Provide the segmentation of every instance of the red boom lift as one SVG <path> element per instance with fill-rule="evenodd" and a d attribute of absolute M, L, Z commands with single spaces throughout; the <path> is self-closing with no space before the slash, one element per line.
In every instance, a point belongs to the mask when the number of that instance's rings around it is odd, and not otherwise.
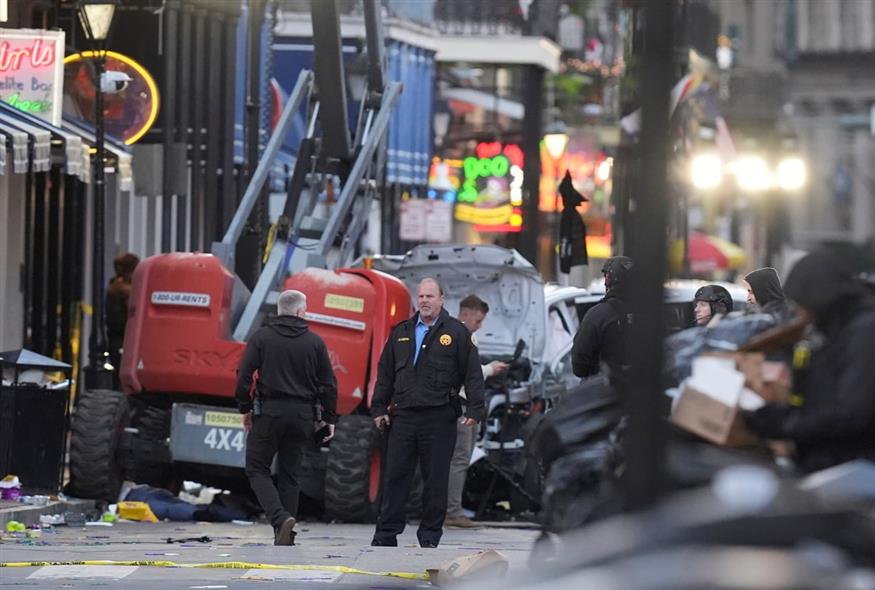
<path fill-rule="evenodd" d="M 307 451 L 301 481 L 303 493 L 325 503 L 327 518 L 364 522 L 374 518 L 380 471 L 379 437 L 367 412 L 375 381 L 377 361 L 392 325 L 408 316 L 411 304 L 408 291 L 401 281 L 378 271 L 348 268 L 382 177 L 388 121 L 401 92 L 400 83 L 386 81 L 379 2 L 364 1 L 369 68 L 368 87 L 354 135 L 350 137 L 340 46 L 340 25 L 334 1 L 312 0 L 315 72 L 302 71 L 223 241 L 213 244 L 212 254 L 171 252 L 144 260 L 135 271 L 121 370 L 122 391 L 88 390 L 81 392 L 73 419 L 70 464 L 72 492 L 80 496 L 115 501 L 123 478 L 154 485 L 187 479 L 230 488 L 246 486 L 242 472 L 245 436 L 233 399 L 237 366 L 249 335 L 271 314 L 280 291 L 294 287 L 308 295 L 308 323 L 327 343 L 338 382 L 338 427 L 328 453 L 314 446 Z M 300 145 L 285 204 L 264 269 L 251 293 L 233 272 L 235 247 L 283 141 L 302 104 L 307 112 L 307 133 Z M 319 197 L 339 188 L 339 198 L 331 205 Z"/>

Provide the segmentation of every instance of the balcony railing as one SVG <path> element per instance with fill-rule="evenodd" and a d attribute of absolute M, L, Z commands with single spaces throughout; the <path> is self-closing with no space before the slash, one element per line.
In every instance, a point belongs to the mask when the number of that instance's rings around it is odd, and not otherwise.
<path fill-rule="evenodd" d="M 472 0 L 436 0 L 434 10 L 435 25 L 441 34 L 454 35 L 523 35 L 544 36 L 555 40 L 557 32 L 559 0 L 537 0 L 530 5 L 528 14 L 523 13 L 519 0 L 491 0 L 487 2 Z"/>

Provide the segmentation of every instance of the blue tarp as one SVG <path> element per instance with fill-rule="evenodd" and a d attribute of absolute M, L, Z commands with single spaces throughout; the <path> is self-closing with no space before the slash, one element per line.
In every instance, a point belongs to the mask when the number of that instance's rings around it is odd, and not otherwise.
<path fill-rule="evenodd" d="M 434 53 L 405 43 L 393 42 L 389 49 L 389 71 L 392 80 L 401 81 L 404 85 L 404 92 L 390 122 L 387 175 L 390 182 L 414 185 L 423 185 L 427 183 L 428 169 L 431 156 L 432 136 L 434 74 Z"/>

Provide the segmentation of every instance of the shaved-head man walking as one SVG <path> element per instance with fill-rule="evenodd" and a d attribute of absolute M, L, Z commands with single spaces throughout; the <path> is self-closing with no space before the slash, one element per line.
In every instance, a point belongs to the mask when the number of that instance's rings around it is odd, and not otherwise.
<path fill-rule="evenodd" d="M 246 444 L 245 470 L 258 501 L 274 528 L 274 544 L 279 545 L 293 545 L 299 497 L 298 470 L 302 460 L 304 447 L 315 431 L 314 406 L 320 405 L 322 418 L 329 425 L 324 443 L 334 436 L 337 394 L 336 381 L 325 342 L 317 335 L 309 330 L 305 318 L 307 300 L 304 293 L 288 289 L 279 295 L 277 303 L 277 317 L 254 333 L 249 340 L 239 366 L 235 396 L 245 429 L 249 432 Z M 271 475 L 271 464 L 276 454 L 278 489 L 274 486 Z M 258 376 L 253 398 L 251 393 L 255 372 Z"/>
<path fill-rule="evenodd" d="M 443 290 L 436 279 L 426 278 L 420 282 L 417 292 L 418 313 L 394 327 L 383 350 L 378 367 L 378 375 L 372 402 L 372 412 L 377 428 L 391 428 L 382 484 L 382 502 L 372 546 L 397 546 L 397 535 L 402 533 L 406 525 L 405 509 L 415 468 L 419 465 L 424 481 L 422 514 L 417 536 L 421 547 L 437 547 L 441 539 L 446 512 L 450 464 L 455 445 L 458 419 L 462 417 L 462 408 L 458 394 L 460 387 L 465 386 L 467 397 L 464 423 L 473 425 L 484 418 L 484 382 L 476 345 L 471 333 L 460 321 L 450 316 L 444 308 Z"/>

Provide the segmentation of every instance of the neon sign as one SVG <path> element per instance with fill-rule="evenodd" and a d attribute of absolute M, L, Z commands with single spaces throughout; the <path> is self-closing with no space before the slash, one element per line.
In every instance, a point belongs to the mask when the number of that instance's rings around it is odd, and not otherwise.
<path fill-rule="evenodd" d="M 105 94 L 104 101 L 105 108 L 104 119 L 109 134 L 119 138 L 127 145 L 131 145 L 141 138 L 151 127 L 157 116 L 159 108 L 159 97 L 157 85 L 149 72 L 139 63 L 126 55 L 111 51 L 106 51 L 106 70 L 111 71 L 122 71 L 130 76 L 131 81 L 123 91 L 115 94 Z M 64 105 L 66 115 L 93 123 L 95 88 L 88 61 L 93 56 L 93 52 L 87 51 L 70 55 L 65 58 L 65 90 L 68 99 Z"/>
<path fill-rule="evenodd" d="M 31 47 L 20 47 L 16 48 L 14 44 L 9 41 L 0 41 L 0 73 L 4 73 L 10 71 L 17 71 L 21 70 L 23 62 L 28 61 L 23 65 L 28 65 L 32 68 L 36 68 L 53 65 L 55 60 L 55 48 L 50 44 L 45 43 L 42 39 L 37 38 L 33 40 Z"/>
<path fill-rule="evenodd" d="M 475 155 L 466 157 L 463 161 L 462 170 L 464 179 L 457 197 L 457 204 L 455 216 L 457 220 L 474 224 L 477 231 L 500 232 L 513 232 L 520 231 L 522 224 L 522 216 L 523 152 L 517 144 L 502 144 L 498 142 L 482 142 L 476 146 Z"/>
<path fill-rule="evenodd" d="M 0 100 L 18 109 L 32 114 L 48 121 L 56 126 L 60 124 L 62 95 L 64 31 L 55 31 L 20 29 L 0 29 Z"/>
<path fill-rule="evenodd" d="M 463 166 L 463 161 L 456 159 L 443 159 L 438 157 L 434 157 L 430 166 L 428 184 L 428 198 L 443 200 L 451 203 L 457 201 L 457 195 L 461 185 L 461 173 Z"/>

